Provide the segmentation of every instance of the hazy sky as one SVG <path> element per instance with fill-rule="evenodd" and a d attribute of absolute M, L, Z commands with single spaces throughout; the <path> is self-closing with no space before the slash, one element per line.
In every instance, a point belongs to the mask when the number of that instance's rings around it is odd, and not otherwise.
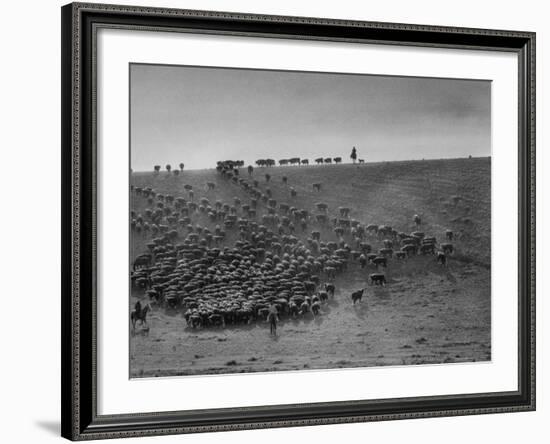
<path fill-rule="evenodd" d="M 411 159 L 480 156 L 489 156 L 491 148 L 490 109 L 490 81 L 335 74 L 132 64 L 130 68 L 131 104 L 131 166 L 136 171 L 151 170 L 155 164 L 175 166 L 184 161 L 186 169 L 213 168 L 217 160 L 234 159 L 244 160 L 248 164 L 260 158 L 280 159 L 289 157 L 314 158 L 339 156 L 348 162 L 352 146 L 356 146 L 359 157 L 368 162 Z"/>

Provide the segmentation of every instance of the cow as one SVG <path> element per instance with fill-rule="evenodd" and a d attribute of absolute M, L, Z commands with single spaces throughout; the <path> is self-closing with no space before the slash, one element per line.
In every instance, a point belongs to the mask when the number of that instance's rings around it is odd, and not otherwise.
<path fill-rule="evenodd" d="M 351 209 L 347 207 L 341 207 L 339 208 L 339 212 L 341 216 L 342 217 L 349 217 L 349 216 Z"/>
<path fill-rule="evenodd" d="M 428 254 L 435 254 L 435 245 L 431 243 L 429 243 L 421 245 L 420 250 L 421 254 L 425 255 Z"/>
<path fill-rule="evenodd" d="M 152 256 L 149 254 L 142 254 L 138 256 L 137 256 L 135 260 L 133 265 L 133 269 L 134 271 L 139 268 L 146 267 L 150 266 L 152 260 Z"/>
<path fill-rule="evenodd" d="M 366 231 L 370 233 L 378 233 L 379 227 L 378 225 L 374 224 L 370 224 L 366 226 Z"/>
<path fill-rule="evenodd" d="M 314 316 L 316 316 L 319 314 L 321 306 L 319 301 L 314 301 L 311 306 L 311 310 Z"/>
<path fill-rule="evenodd" d="M 379 256 L 378 255 L 374 253 L 368 253 L 367 255 L 366 253 L 367 262 L 368 262 L 372 263 L 375 258 Z"/>
<path fill-rule="evenodd" d="M 369 275 L 369 277 L 371 285 L 380 285 L 385 286 L 386 282 L 386 279 L 384 274 L 378 273 L 374 273 Z"/>
<path fill-rule="evenodd" d="M 362 252 L 367 254 L 370 253 L 372 248 L 370 244 L 362 242 L 359 245 L 360 248 Z"/>
<path fill-rule="evenodd" d="M 210 325 L 215 326 L 225 327 L 224 317 L 220 314 L 212 314 L 208 317 L 208 321 Z"/>
<path fill-rule="evenodd" d="M 289 304 L 289 314 L 294 317 L 298 315 L 300 310 L 300 309 L 296 303 L 297 302 L 291 301 Z"/>
<path fill-rule="evenodd" d="M 373 258 L 371 262 L 377 267 L 381 265 L 382 266 L 385 268 L 387 267 L 387 259 L 386 257 L 382 257 L 378 256 L 374 258 Z"/>
<path fill-rule="evenodd" d="M 314 216 L 316 220 L 319 224 L 323 225 L 327 224 L 328 218 L 326 214 L 318 214 Z"/>
<path fill-rule="evenodd" d="M 353 305 L 355 305 L 356 302 L 361 302 L 362 297 L 365 289 L 363 289 L 356 291 L 352 292 L 351 297 Z"/>
<path fill-rule="evenodd" d="M 414 244 L 408 244 L 401 247 L 401 251 L 405 253 L 408 256 L 416 254 L 417 250 L 417 246 Z"/>

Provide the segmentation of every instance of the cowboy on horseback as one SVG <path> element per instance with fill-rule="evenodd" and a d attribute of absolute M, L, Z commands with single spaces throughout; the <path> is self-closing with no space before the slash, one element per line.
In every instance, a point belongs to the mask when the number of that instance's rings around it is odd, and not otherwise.
<path fill-rule="evenodd" d="M 148 303 L 143 309 L 140 302 L 141 301 L 137 301 L 134 307 L 134 311 L 131 312 L 131 320 L 133 329 L 135 330 L 135 326 L 137 321 L 139 320 L 141 325 L 146 324 L 147 326 L 147 319 L 146 321 L 147 314 L 148 312 L 151 308 Z"/>

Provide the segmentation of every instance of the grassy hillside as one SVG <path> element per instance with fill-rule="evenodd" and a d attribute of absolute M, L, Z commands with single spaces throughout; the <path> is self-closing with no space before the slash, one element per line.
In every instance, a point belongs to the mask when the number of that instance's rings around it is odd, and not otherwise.
<path fill-rule="evenodd" d="M 255 168 L 253 175 L 249 176 L 245 169 L 241 169 L 241 177 L 251 180 L 259 180 L 261 189 L 271 188 L 274 199 L 316 213 L 315 202 L 328 203 L 330 214 L 336 216 L 338 207 L 344 206 L 352 208 L 351 217 L 365 224 L 373 223 L 389 225 L 400 231 L 409 232 L 414 230 L 413 215 L 418 213 L 422 218 L 422 230 L 441 239 L 446 229 L 451 229 L 459 235 L 457 257 L 480 262 L 488 266 L 490 262 L 490 189 L 491 167 L 490 158 L 460 159 L 393 162 L 356 165 L 337 165 Z M 187 193 L 183 187 L 187 184 L 194 186 L 196 202 L 202 197 L 208 197 L 212 203 L 217 199 L 231 203 L 236 196 L 245 203 L 251 199 L 238 185 L 224 179 L 213 169 L 207 170 L 184 171 L 179 177 L 164 171 L 157 175 L 150 173 L 133 173 L 132 184 L 136 186 L 151 187 L 160 193 L 186 197 Z M 138 213 L 143 212 L 148 205 L 144 199 L 132 195 L 132 208 Z M 143 235 L 134 239 L 134 256 L 144 251 Z M 205 217 L 193 219 L 204 226 L 212 227 Z M 207 181 L 216 183 L 216 189 L 209 192 L 205 190 Z M 321 193 L 313 190 L 312 183 L 322 183 Z M 290 186 L 298 192 L 296 199 L 290 199 Z M 272 176 L 268 184 L 264 176 L 267 172 Z M 288 177 L 288 185 L 282 183 L 282 176 Z"/>
<path fill-rule="evenodd" d="M 415 230 L 413 214 L 422 216 L 422 231 L 444 242 L 445 229 L 452 229 L 458 236 L 453 242 L 456 250 L 446 268 L 438 265 L 433 256 L 417 256 L 404 261 L 391 260 L 385 272 L 389 283 L 386 287 L 368 286 L 362 304 L 352 305 L 348 295 L 353 291 L 366 286 L 368 275 L 376 269 L 371 265 L 364 269 L 354 262 L 335 281 L 337 290 L 334 300 L 323 306 L 320 316 L 282 319 L 279 336 L 271 337 L 265 323 L 258 323 L 221 328 L 192 329 L 187 326 L 181 312 L 157 309 L 151 314 L 149 334 L 132 336 L 130 345 L 131 377 L 223 373 L 389 365 L 465 362 L 491 359 L 491 316 L 490 265 L 491 209 L 490 194 L 491 158 L 476 158 L 379 163 L 359 165 L 337 165 L 255 168 L 251 178 L 243 167 L 239 175 L 249 181 L 258 180 L 263 191 L 269 187 L 278 203 L 284 203 L 316 213 L 315 204 L 320 201 L 328 204 L 330 216 L 337 216 L 338 207 L 351 207 L 350 217 L 364 224 L 384 224 L 407 233 Z M 217 199 L 231 204 L 236 196 L 246 204 L 251 198 L 240 186 L 222 177 L 213 170 L 185 171 L 178 176 L 162 173 L 134 173 L 131 180 L 134 186 L 151 187 L 159 193 L 187 197 L 186 184 L 194 186 L 196 202 L 206 196 L 213 204 Z M 133 233 L 131 257 L 144 252 L 152 235 Z M 131 194 L 131 209 L 142 214 L 148 206 L 145 198 Z M 213 229 L 214 225 L 203 215 L 195 214 L 192 222 Z M 375 251 L 381 247 L 383 238 L 372 235 L 366 239 Z M 296 236 L 303 240 L 320 227 L 310 225 L 304 234 L 297 226 Z M 324 241 L 337 239 L 330 226 L 320 230 Z M 233 245 L 238 229 L 228 229 L 225 245 Z M 134 289 L 130 303 L 144 297 L 143 292 Z M 216 183 L 216 189 L 206 192 L 206 182 Z M 266 211 L 263 204 L 258 206 L 258 219 Z M 290 198 L 290 186 L 297 190 L 297 198 Z M 312 183 L 322 183 L 320 192 L 313 190 Z M 180 238 L 184 239 L 186 231 L 179 228 Z M 272 175 L 269 184 L 265 180 L 265 173 Z M 282 176 L 288 177 L 288 185 L 283 185 Z M 351 243 L 348 233 L 344 238 Z"/>

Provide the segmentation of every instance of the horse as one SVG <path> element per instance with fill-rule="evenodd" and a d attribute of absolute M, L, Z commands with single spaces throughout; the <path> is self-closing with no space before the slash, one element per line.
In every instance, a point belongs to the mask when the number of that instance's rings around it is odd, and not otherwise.
<path fill-rule="evenodd" d="M 131 320 L 133 329 L 135 330 L 135 326 L 137 321 L 139 320 L 141 325 L 145 324 L 148 325 L 146 320 L 147 314 L 151 309 L 150 305 L 148 304 L 143 308 L 139 307 L 136 303 L 136 309 L 131 312 Z"/>

